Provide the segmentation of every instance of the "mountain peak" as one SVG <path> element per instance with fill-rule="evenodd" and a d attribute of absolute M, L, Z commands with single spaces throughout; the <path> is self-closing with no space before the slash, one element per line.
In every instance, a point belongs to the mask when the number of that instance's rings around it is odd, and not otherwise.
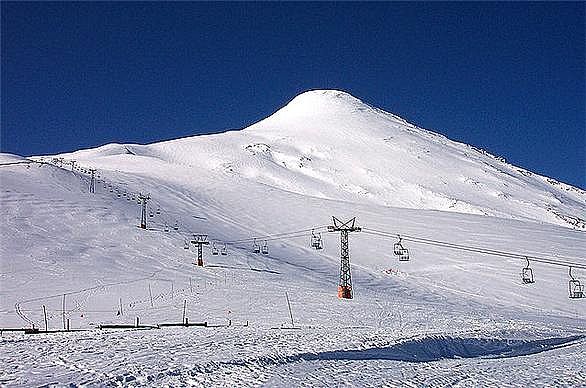
<path fill-rule="evenodd" d="M 352 133 L 357 136 L 386 136 L 390 134 L 389 130 L 400 125 L 412 126 L 401 118 L 370 105 L 344 91 L 327 89 L 318 89 L 304 92 L 296 96 L 283 107 L 270 116 L 246 128 L 250 131 L 270 133 L 274 136 L 301 134 L 315 136 L 317 131 L 328 137 Z"/>
<path fill-rule="evenodd" d="M 340 110 L 351 111 L 361 107 L 369 107 L 364 102 L 348 93 L 340 90 L 310 90 L 300 94 L 295 97 L 283 108 L 278 112 L 286 112 L 292 114 L 312 114 L 316 112 L 322 112 L 330 110 Z"/>
<path fill-rule="evenodd" d="M 288 128 L 289 132 L 293 127 L 296 133 L 303 132 L 308 129 L 322 131 L 327 129 L 349 127 L 351 123 L 366 117 L 363 113 L 380 113 L 380 112 L 347 92 L 339 90 L 319 90 L 306 91 L 296 96 L 280 109 L 270 116 L 251 126 L 250 130 L 266 130 L 273 132 L 278 129 L 282 130 Z"/>
<path fill-rule="evenodd" d="M 341 90 L 331 89 L 313 89 L 301 93 L 295 97 L 291 102 L 297 102 L 305 100 L 317 100 L 325 102 L 332 101 L 337 101 L 339 102 L 344 101 L 348 102 L 349 101 L 362 103 L 361 100 L 353 96 L 349 93 Z"/>

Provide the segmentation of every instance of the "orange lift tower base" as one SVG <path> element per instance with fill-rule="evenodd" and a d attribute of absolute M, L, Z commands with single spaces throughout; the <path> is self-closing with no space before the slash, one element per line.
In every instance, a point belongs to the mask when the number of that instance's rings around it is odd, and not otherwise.
<path fill-rule="evenodd" d="M 338 290 L 338 298 L 343 299 L 352 299 L 353 297 L 352 283 L 349 257 L 348 238 L 348 232 L 360 232 L 361 228 L 355 225 L 355 217 L 344 223 L 335 217 L 332 217 L 334 225 L 328 226 L 328 232 L 340 232 L 341 238 L 341 263 Z"/>

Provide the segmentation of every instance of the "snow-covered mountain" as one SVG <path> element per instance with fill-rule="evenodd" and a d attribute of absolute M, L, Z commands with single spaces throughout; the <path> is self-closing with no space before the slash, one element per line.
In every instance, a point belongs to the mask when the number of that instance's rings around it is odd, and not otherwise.
<path fill-rule="evenodd" d="M 62 156 L 85 163 L 123 170 L 128 162 L 142 165 L 148 170 L 149 160 L 192 168 L 193 174 L 209 174 L 224 178 L 230 175 L 307 196 L 415 209 L 450 211 L 515 219 L 525 219 L 585 229 L 586 191 L 508 164 L 503 159 L 471 146 L 452 141 L 441 135 L 415 126 L 396 116 L 373 107 L 342 91 L 316 90 L 301 94 L 271 116 L 243 130 L 205 136 L 197 136 L 147 145 L 109 145 Z"/>
<path fill-rule="evenodd" d="M 1 154 L 0 163 L 0 328 L 30 326 L 44 329 L 46 309 L 48 329 L 59 329 L 68 321 L 72 328 L 93 329 L 102 323 L 132 324 L 138 316 L 147 325 L 181 321 L 183 314 L 192 322 L 209 322 L 209 327 L 171 328 L 118 332 L 109 330 L 32 335 L 4 333 L 0 338 L 0 385 L 28 386 L 49 384 L 214 386 L 449 385 L 586 385 L 586 299 L 568 299 L 569 276 L 567 262 L 575 263 L 572 276 L 586 282 L 585 191 L 513 166 L 485 152 L 419 128 L 340 91 L 312 91 L 301 94 L 275 114 L 245 129 L 145 145 L 115 144 L 61 155 L 30 158 Z M 344 220 L 355 216 L 362 232 L 349 235 L 354 300 L 337 299 L 340 260 L 339 233 L 325 232 L 334 215 Z M 212 244 L 203 248 L 205 267 L 194 266 L 195 251 L 188 241 L 194 233 L 207 233 Z M 139 228 L 138 192 L 150 193 L 148 229 Z M 399 263 L 392 250 L 398 235 L 420 237 L 403 241 L 412 260 Z M 536 283 L 524 285 L 519 273 L 528 264 L 523 256 L 544 258 L 551 263 L 530 260 Z M 511 253 L 511 257 L 450 248 L 446 243 Z M 324 250 L 310 248 L 311 229 L 322 234 Z M 89 166 L 99 170 L 94 193 L 88 193 Z M 267 254 L 253 253 L 253 238 L 270 249 Z M 57 159 L 76 160 L 76 170 Z M 227 249 L 226 255 L 213 255 L 213 247 Z"/>

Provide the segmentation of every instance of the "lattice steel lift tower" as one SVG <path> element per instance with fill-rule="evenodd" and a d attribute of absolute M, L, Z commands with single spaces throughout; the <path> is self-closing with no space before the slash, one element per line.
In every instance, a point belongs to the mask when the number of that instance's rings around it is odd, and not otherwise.
<path fill-rule="evenodd" d="M 90 194 L 91 193 L 95 193 L 95 175 L 96 169 L 90 169 L 91 177 L 89 189 Z"/>
<path fill-rule="evenodd" d="M 197 245 L 197 256 L 198 254 L 197 262 L 197 266 L 203 266 L 202 247 L 204 245 L 209 245 L 210 243 L 208 240 L 208 236 L 203 234 L 193 234 L 193 238 L 190 243 Z"/>
<path fill-rule="evenodd" d="M 353 232 L 360 232 L 361 228 L 355 225 L 355 217 L 344 223 L 335 217 L 333 217 L 333 225 L 328 227 L 328 231 L 333 232 L 340 232 L 341 236 L 341 260 L 340 275 L 338 289 L 338 298 L 343 299 L 352 299 L 353 295 L 351 273 L 349 257 L 348 238 L 348 233 Z"/>
<path fill-rule="evenodd" d="M 140 226 L 143 230 L 147 228 L 147 202 L 150 198 L 150 194 L 144 195 L 141 192 L 138 197 L 141 203 L 141 222 Z"/>

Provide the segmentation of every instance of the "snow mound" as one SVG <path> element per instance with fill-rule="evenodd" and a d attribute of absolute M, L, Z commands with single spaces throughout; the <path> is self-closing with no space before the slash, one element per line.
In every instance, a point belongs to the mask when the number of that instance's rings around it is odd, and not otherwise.
<path fill-rule="evenodd" d="M 306 353 L 289 356 L 284 359 L 265 358 L 257 360 L 240 360 L 230 362 L 241 365 L 245 365 L 254 363 L 266 365 L 305 361 L 337 361 L 360 360 L 387 360 L 413 362 L 423 362 L 438 361 L 444 359 L 473 358 L 506 358 L 524 356 L 548 351 L 562 347 L 572 345 L 584 340 L 586 336 L 580 335 L 540 339 L 517 339 L 470 337 L 456 337 L 441 335 L 431 335 L 397 342 L 388 346 L 363 349 L 342 350 Z"/>
<path fill-rule="evenodd" d="M 61 155 L 59 156 L 65 157 L 71 159 L 80 159 L 85 160 L 102 157 L 121 155 L 136 155 L 136 145 L 126 144 L 111 143 L 96 148 L 81 150 Z"/>
<path fill-rule="evenodd" d="M 30 162 L 30 160 L 21 156 L 13 154 L 7 153 L 0 153 L 0 164 L 19 163 L 26 162 Z"/>

